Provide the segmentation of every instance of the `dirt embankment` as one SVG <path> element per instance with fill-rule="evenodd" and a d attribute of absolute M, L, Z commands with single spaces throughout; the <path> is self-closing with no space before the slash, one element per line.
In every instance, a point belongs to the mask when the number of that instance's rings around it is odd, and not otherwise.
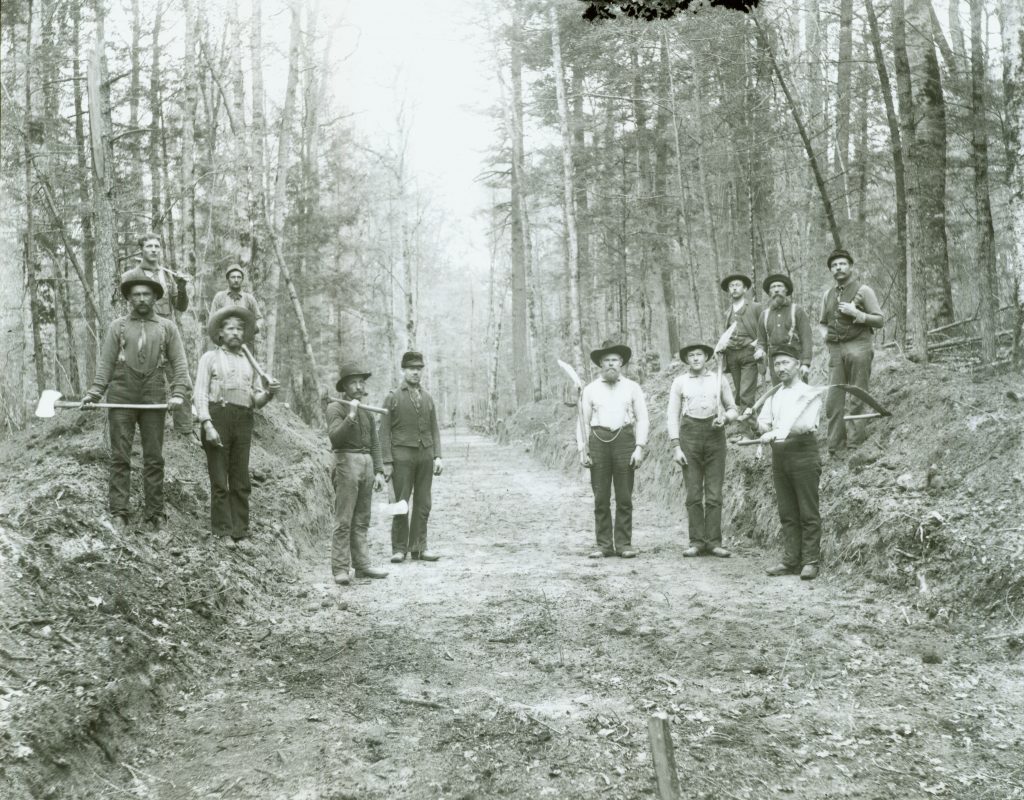
<path fill-rule="evenodd" d="M 871 434 L 865 444 L 825 463 L 821 485 L 824 565 L 832 571 L 863 574 L 915 595 L 915 605 L 931 615 L 948 616 L 968 609 L 1018 619 L 1024 616 L 1024 383 L 1017 376 L 974 377 L 968 371 L 937 365 L 923 367 L 887 354 L 877 354 L 871 391 L 893 414 L 892 418 L 869 421 Z M 729 447 L 724 514 L 727 539 L 734 543 L 746 541 L 777 551 L 779 527 L 771 477 L 770 452 L 757 459 L 753 448 Z M 682 367 L 678 362 L 644 382 L 652 421 L 650 448 L 638 482 L 638 501 L 663 505 L 674 510 L 683 526 L 684 514 L 680 469 L 671 463 L 664 418 L 669 386 Z M 575 410 L 560 403 L 547 402 L 526 407 L 510 420 L 505 439 L 520 440 L 546 464 L 578 471 L 574 440 Z"/>
<path fill-rule="evenodd" d="M 203 671 L 217 654 L 222 630 L 241 612 L 258 618 L 269 597 L 293 590 L 299 553 L 328 523 L 328 464 L 323 443 L 286 409 L 270 406 L 257 416 L 252 458 L 253 545 L 231 550 L 208 536 L 208 482 L 203 454 L 196 440 L 167 433 L 165 448 L 168 530 L 163 536 L 134 530 L 122 535 L 113 530 L 106 509 L 107 452 L 103 419 L 97 414 L 64 413 L 0 444 L 0 608 L 0 787 L 8 785 L 12 796 L 59 797 L 61 781 L 78 765 L 99 759 L 116 762 L 124 735 L 181 682 Z M 133 474 L 133 507 L 141 509 L 140 458 L 137 440 Z"/>

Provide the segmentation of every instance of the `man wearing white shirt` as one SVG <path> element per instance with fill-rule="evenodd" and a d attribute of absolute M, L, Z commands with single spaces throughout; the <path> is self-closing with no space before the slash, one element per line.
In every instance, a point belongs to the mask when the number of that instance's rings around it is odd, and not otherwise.
<path fill-rule="evenodd" d="M 800 355 L 796 349 L 788 345 L 779 345 L 773 351 L 773 365 L 782 385 L 765 403 L 757 419 L 762 443 L 771 443 L 773 477 L 782 528 L 783 562 L 767 570 L 767 575 L 776 576 L 799 573 L 802 580 L 812 580 L 818 576 L 821 530 L 819 507 L 819 486 L 821 463 L 815 433 L 821 415 L 823 391 L 807 386 L 800 378 Z"/>
<path fill-rule="evenodd" d="M 667 417 L 668 434 L 673 452 L 673 461 L 683 467 L 686 492 L 689 546 L 683 553 L 683 557 L 695 557 L 709 554 L 725 559 L 732 554 L 722 546 L 721 520 L 726 451 L 725 423 L 738 417 L 737 408 L 729 384 L 707 370 L 707 362 L 713 355 L 713 348 L 704 344 L 693 344 L 679 350 L 679 357 L 689 369 L 674 380 L 670 389 Z"/>
<path fill-rule="evenodd" d="M 649 431 L 649 417 L 642 390 L 638 384 L 622 375 L 623 368 L 632 356 L 628 346 L 606 342 L 601 348 L 591 352 L 591 359 L 601 370 L 601 376 L 584 388 L 581 397 L 583 430 L 577 430 L 577 443 L 582 466 L 590 469 L 592 487 L 595 499 L 595 517 L 597 549 L 589 554 L 591 558 L 618 556 L 625 558 L 636 557 L 637 551 L 632 545 L 632 497 L 635 469 L 642 464 Z M 615 513 L 613 524 L 610 508 L 613 486 L 615 497 Z M 587 431 L 587 442 L 582 439 L 583 431 Z"/>

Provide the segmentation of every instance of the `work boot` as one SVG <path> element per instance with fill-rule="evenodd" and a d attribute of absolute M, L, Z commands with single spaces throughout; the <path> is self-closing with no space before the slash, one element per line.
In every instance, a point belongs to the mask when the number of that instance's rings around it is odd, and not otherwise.
<path fill-rule="evenodd" d="M 774 577 L 797 574 L 800 570 L 796 567 L 787 566 L 785 563 L 780 563 L 766 570 L 766 575 Z"/>
<path fill-rule="evenodd" d="M 111 524 L 115 532 L 123 534 L 127 532 L 129 526 L 128 519 L 125 515 L 116 514 L 111 516 Z"/>
<path fill-rule="evenodd" d="M 397 552 L 392 555 L 390 559 L 391 563 L 402 563 L 407 555 L 403 552 Z"/>
<path fill-rule="evenodd" d="M 725 548 L 720 546 L 715 546 L 717 547 L 712 548 L 711 553 L 714 556 L 720 558 L 729 558 L 732 552 Z"/>
<path fill-rule="evenodd" d="M 382 579 L 387 577 L 388 573 L 385 571 L 371 567 L 365 567 L 367 568 L 355 569 L 355 577 L 360 578 Z"/>
<path fill-rule="evenodd" d="M 800 580 L 815 580 L 819 573 L 818 565 L 814 564 L 804 565 L 800 573 Z"/>
<path fill-rule="evenodd" d="M 342 586 L 350 585 L 351 579 L 348 569 L 343 572 L 338 572 L 333 575 L 333 579 L 336 584 Z"/>
<path fill-rule="evenodd" d="M 613 551 L 608 551 L 600 549 L 592 551 L 588 554 L 588 558 L 595 559 L 605 558 L 614 555 Z"/>
<path fill-rule="evenodd" d="M 167 520 L 166 516 L 162 514 L 158 514 L 146 520 L 146 525 L 147 531 L 156 535 L 161 535 L 165 533 L 166 522 Z"/>
<path fill-rule="evenodd" d="M 687 558 L 691 558 L 698 557 L 705 553 L 699 548 L 695 546 L 691 546 L 683 551 L 683 557 Z"/>
<path fill-rule="evenodd" d="M 411 558 L 414 560 L 419 560 L 431 562 L 439 561 L 440 556 L 425 550 L 424 551 L 411 553 Z"/>
<path fill-rule="evenodd" d="M 622 558 L 635 558 L 638 554 L 639 551 L 636 549 L 631 547 L 627 547 L 622 550 L 618 552 L 618 556 Z"/>

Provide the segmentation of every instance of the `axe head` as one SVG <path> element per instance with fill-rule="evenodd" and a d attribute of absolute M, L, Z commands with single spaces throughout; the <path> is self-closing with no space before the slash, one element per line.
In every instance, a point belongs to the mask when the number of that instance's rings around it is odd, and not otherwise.
<path fill-rule="evenodd" d="M 44 390 L 41 395 L 35 412 L 35 416 L 41 418 L 51 418 L 56 414 L 55 403 L 62 397 L 62 393 L 56 390 Z"/>

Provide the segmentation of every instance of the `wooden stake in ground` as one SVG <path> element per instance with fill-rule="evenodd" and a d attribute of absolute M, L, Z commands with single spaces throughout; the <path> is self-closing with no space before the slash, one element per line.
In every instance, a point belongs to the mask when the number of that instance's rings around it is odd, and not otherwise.
<path fill-rule="evenodd" d="M 656 776 L 659 797 L 663 800 L 680 800 L 680 787 L 671 738 L 668 716 L 663 712 L 657 712 L 649 717 L 648 724 L 648 731 L 650 744 Z"/>

